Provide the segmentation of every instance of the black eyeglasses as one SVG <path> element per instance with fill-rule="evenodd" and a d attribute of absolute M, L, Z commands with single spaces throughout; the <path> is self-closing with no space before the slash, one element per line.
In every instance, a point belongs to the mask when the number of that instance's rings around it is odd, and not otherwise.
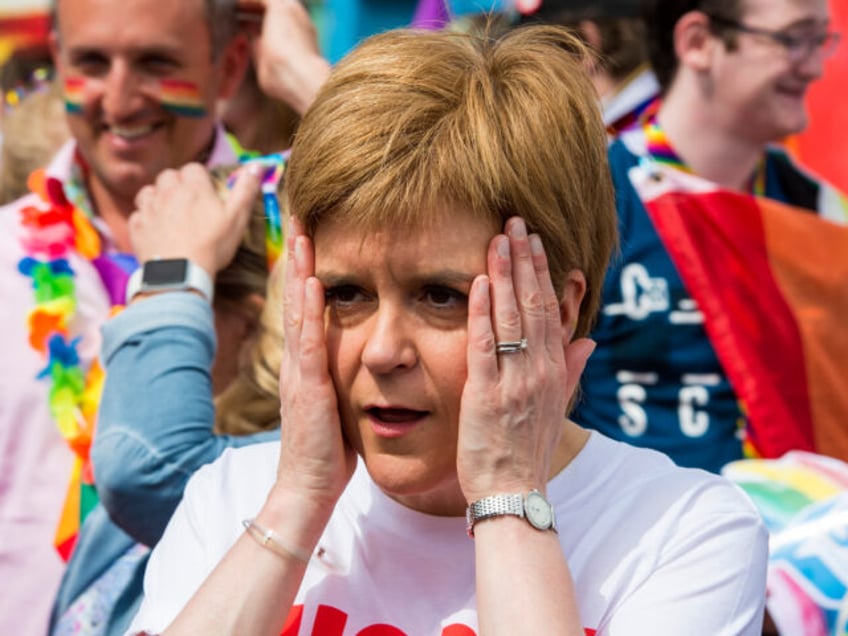
<path fill-rule="evenodd" d="M 792 62 L 799 62 L 804 60 L 816 51 L 820 51 L 826 58 L 834 53 L 841 39 L 840 33 L 831 31 L 808 35 L 793 35 L 784 31 L 773 31 L 750 26 L 738 21 L 720 16 L 708 15 L 712 23 L 742 32 L 765 37 L 782 46 L 787 52 Z"/>

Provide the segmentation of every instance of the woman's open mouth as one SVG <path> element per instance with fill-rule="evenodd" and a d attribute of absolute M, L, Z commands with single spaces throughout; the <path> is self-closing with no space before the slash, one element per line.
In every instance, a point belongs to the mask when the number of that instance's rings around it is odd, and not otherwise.
<path fill-rule="evenodd" d="M 373 406 L 365 409 L 375 433 L 383 437 L 398 437 L 404 435 L 421 422 L 430 412 L 400 407 L 379 407 Z"/>

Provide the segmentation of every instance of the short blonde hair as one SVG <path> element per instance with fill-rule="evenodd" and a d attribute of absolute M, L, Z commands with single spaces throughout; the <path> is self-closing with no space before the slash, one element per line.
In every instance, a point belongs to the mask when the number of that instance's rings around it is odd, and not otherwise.
<path fill-rule="evenodd" d="M 267 271 L 265 208 L 261 197 L 255 201 L 245 233 L 232 261 L 217 274 L 215 281 L 215 311 L 238 311 L 255 325 L 246 349 L 249 355 L 240 366 L 236 377 L 215 399 L 216 413 L 215 432 L 220 434 L 245 435 L 277 427 L 279 423 L 278 367 L 282 359 L 282 274 Z M 220 196 L 225 199 L 229 192 L 226 184 L 235 166 L 225 166 L 211 170 L 213 181 Z M 265 299 L 264 304 L 256 304 L 250 300 L 251 295 Z M 280 257 L 277 268 L 284 260 Z"/>
<path fill-rule="evenodd" d="M 390 31 L 368 39 L 337 66 L 303 119 L 295 140 L 287 172 L 288 209 L 313 233 L 317 226 L 330 218 L 366 228 L 421 225 L 440 203 L 456 206 L 500 226 L 512 215 L 522 215 L 531 231 L 539 234 L 547 252 L 555 289 L 563 291 L 567 273 L 575 268 L 586 275 L 587 287 L 575 335 L 586 335 L 597 310 L 604 273 L 617 236 L 614 197 L 606 159 L 606 136 L 592 85 L 583 68 L 587 49 L 565 29 L 554 26 L 530 26 L 511 31 L 500 38 L 445 32 Z"/>
<path fill-rule="evenodd" d="M 215 398 L 216 414 L 215 432 L 220 434 L 245 435 L 277 428 L 280 422 L 279 371 L 282 360 L 284 342 L 283 323 L 283 286 L 285 266 L 285 258 L 279 258 L 269 276 L 265 302 L 259 318 L 257 329 L 249 346 L 249 359 L 229 386 Z"/>

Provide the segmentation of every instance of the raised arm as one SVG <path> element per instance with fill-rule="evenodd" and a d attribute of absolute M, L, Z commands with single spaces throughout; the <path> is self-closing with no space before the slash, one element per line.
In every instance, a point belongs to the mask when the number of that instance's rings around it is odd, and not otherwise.
<path fill-rule="evenodd" d="M 528 236 L 523 219 L 513 218 L 508 221 L 505 235 L 497 235 L 491 242 L 488 255 L 489 276 L 475 279 L 469 302 L 468 380 L 463 394 L 458 457 L 459 481 L 469 504 L 497 495 L 525 495 L 534 489 L 544 494 L 549 477 L 578 451 L 585 438 L 582 431 L 564 422 L 565 413 L 593 344 L 585 339 L 569 343 L 586 283 L 579 272 L 570 273 L 564 294 L 555 294 L 539 236 Z M 569 569 L 555 529 L 539 530 L 518 516 L 504 515 L 476 522 L 473 527 L 476 561 L 477 607 L 481 632 L 484 636 L 522 634 L 578 635 L 583 632 Z M 522 343 L 512 351 L 497 353 L 496 343 Z"/>
<path fill-rule="evenodd" d="M 254 56 L 260 85 L 265 93 L 290 105 L 298 114 L 303 115 L 313 101 L 318 91 L 330 73 L 330 63 L 320 54 L 316 30 L 305 8 L 299 0 L 267 0 L 261 36 L 254 43 Z"/>
<path fill-rule="evenodd" d="M 168 629 L 166 634 L 262 634 L 279 633 L 301 583 L 307 563 L 342 492 L 353 473 L 356 463 L 356 455 L 343 439 L 338 414 L 335 389 L 329 374 L 324 336 L 324 296 L 321 284 L 314 276 L 314 256 L 311 242 L 294 222 L 288 235 L 285 292 L 285 344 L 280 381 L 282 410 L 281 451 L 276 482 L 255 519 L 258 525 L 240 537 Z M 263 533 L 272 530 L 275 535 L 263 544 Z M 166 584 L 167 574 L 158 581 L 148 581 L 149 585 Z M 163 544 L 168 547 L 167 534 Z"/>
<path fill-rule="evenodd" d="M 212 433 L 215 419 L 210 371 L 215 352 L 215 337 L 212 308 L 207 300 L 189 291 L 138 296 L 130 306 L 104 326 L 103 361 L 107 374 L 92 453 L 98 492 L 112 519 L 132 537 L 148 545 L 156 544 L 181 497 L 187 480 L 199 467 L 217 458 L 225 448 L 276 438 L 275 432 L 243 437 L 221 436 Z M 247 174 L 241 180 L 227 209 L 221 205 L 201 167 L 195 166 L 182 172 L 164 175 L 166 188 L 186 178 L 195 193 L 203 193 L 197 205 L 161 196 L 145 201 L 148 207 L 136 214 L 132 235 L 139 258 L 143 263 L 155 254 L 167 257 L 187 256 L 214 274 L 232 259 L 256 189 L 256 179 Z M 205 234 L 197 231 L 191 210 L 202 209 Z M 231 242 L 221 241 L 218 235 L 228 237 Z"/>

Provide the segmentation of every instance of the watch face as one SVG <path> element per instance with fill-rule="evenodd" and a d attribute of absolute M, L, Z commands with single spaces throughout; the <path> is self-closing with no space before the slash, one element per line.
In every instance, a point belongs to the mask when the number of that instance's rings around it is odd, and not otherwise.
<path fill-rule="evenodd" d="M 163 259 L 161 260 L 153 260 L 145 262 L 143 273 L 143 284 L 155 286 L 181 283 L 185 282 L 187 276 L 188 262 L 186 259 Z"/>
<path fill-rule="evenodd" d="M 550 505 L 541 493 L 537 492 L 531 492 L 526 496 L 525 505 L 525 514 L 528 521 L 535 527 L 539 529 L 544 530 L 551 528 L 553 524 L 552 510 Z"/>

